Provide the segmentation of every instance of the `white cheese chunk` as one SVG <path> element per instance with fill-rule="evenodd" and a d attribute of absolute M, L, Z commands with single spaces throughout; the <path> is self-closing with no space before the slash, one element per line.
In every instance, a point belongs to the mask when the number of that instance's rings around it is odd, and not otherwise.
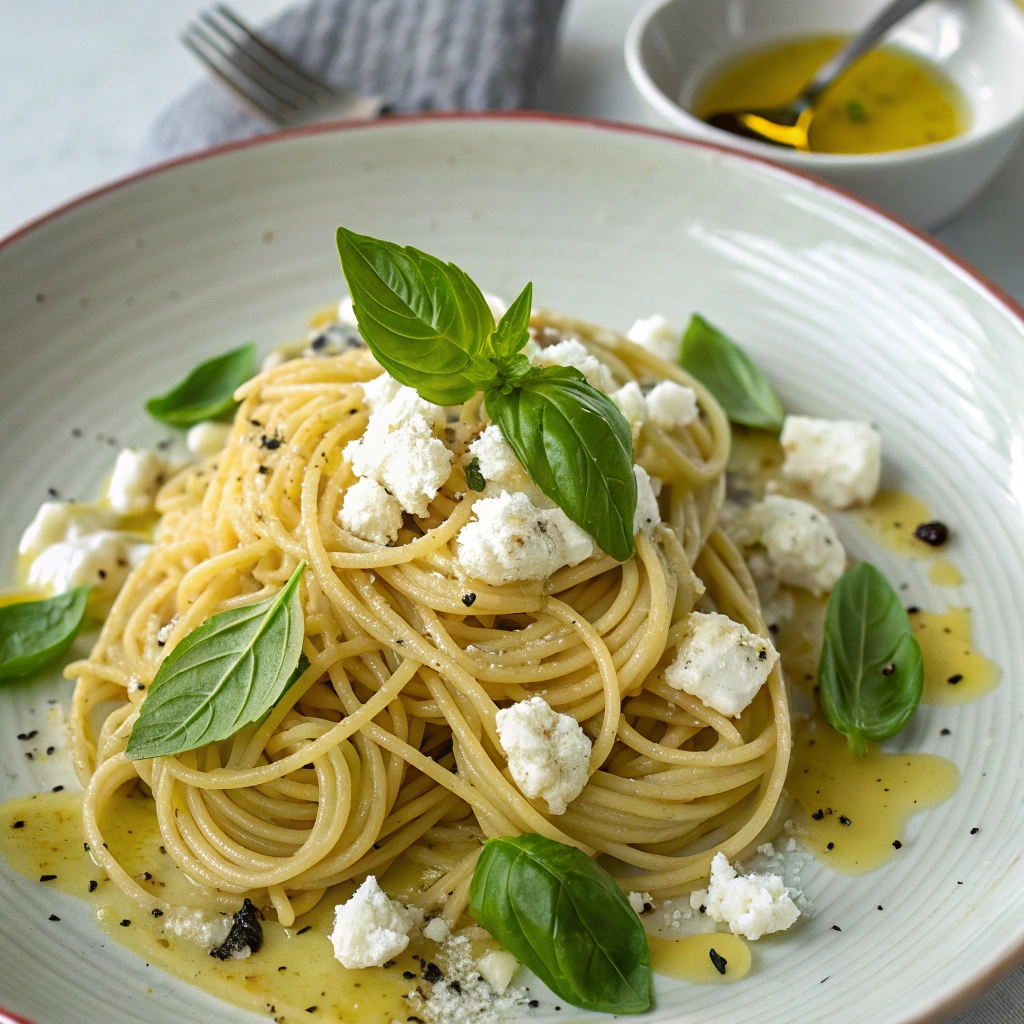
<path fill-rule="evenodd" d="M 99 594 L 108 597 L 116 596 L 129 572 L 142 561 L 151 549 L 151 545 L 140 541 L 137 536 L 120 531 L 100 530 L 50 545 L 32 562 L 27 575 L 29 585 L 47 588 L 54 594 L 61 594 L 82 585 L 91 584 Z"/>
<path fill-rule="evenodd" d="M 370 874 L 347 902 L 336 906 L 334 928 L 331 936 L 335 957 L 348 969 L 359 969 L 382 965 L 402 953 L 409 944 L 409 934 L 416 922 L 416 916 L 405 907 L 389 898 L 380 888 L 375 877 Z"/>
<path fill-rule="evenodd" d="M 346 491 L 338 517 L 341 526 L 350 533 L 364 540 L 383 546 L 396 542 L 403 523 L 402 509 L 397 499 L 387 492 L 376 480 L 366 477 L 358 480 Z"/>
<path fill-rule="evenodd" d="M 190 428 L 186 436 L 186 444 L 190 453 L 199 459 L 206 459 L 218 454 L 225 448 L 231 433 L 232 427 L 231 423 L 224 423 L 208 420 L 196 424 Z"/>
<path fill-rule="evenodd" d="M 639 915 L 643 914 L 646 908 L 653 907 L 653 900 L 650 894 L 645 892 L 630 892 L 628 895 L 628 900 L 633 910 Z"/>
<path fill-rule="evenodd" d="M 564 565 L 575 565 L 594 554 L 593 539 L 569 519 L 561 509 L 538 509 L 523 492 L 503 492 L 497 497 L 479 499 L 473 506 L 474 517 L 456 536 L 456 552 L 459 565 L 465 574 L 493 585 L 516 581 L 545 579 Z"/>
<path fill-rule="evenodd" d="M 539 695 L 498 711 L 496 721 L 500 742 L 507 759 L 510 772 L 521 792 L 531 799 L 544 798 L 552 815 L 564 814 L 568 804 L 578 796 L 586 785 L 592 744 L 578 722 L 570 716 L 555 712 Z"/>
<path fill-rule="evenodd" d="M 778 654 L 770 642 L 748 630 L 744 625 L 718 613 L 690 612 L 687 623 L 687 631 L 680 643 L 677 657 L 664 674 L 669 685 L 698 698 L 707 706 L 726 716 L 737 716 L 748 706 L 767 679 L 778 658 Z"/>
<path fill-rule="evenodd" d="M 31 524 L 25 529 L 19 544 L 19 554 L 34 561 L 47 547 L 68 539 L 74 539 L 113 526 L 113 517 L 96 507 L 79 503 L 50 501 L 42 504 Z"/>
<path fill-rule="evenodd" d="M 675 364 L 678 360 L 681 346 L 681 336 L 661 314 L 655 314 L 647 318 L 637 319 L 627 333 L 627 338 L 667 362 Z"/>
<path fill-rule="evenodd" d="M 507 989 L 519 966 L 518 960 L 510 953 L 504 950 L 493 950 L 484 954 L 477 962 L 476 966 L 484 980 L 500 995 Z"/>
<path fill-rule="evenodd" d="M 650 536 L 655 528 L 662 520 L 654 486 L 656 480 L 660 491 L 660 481 L 656 478 L 652 479 L 643 467 L 635 464 L 633 470 L 637 484 L 637 502 L 634 520 L 634 534 L 642 530 Z"/>
<path fill-rule="evenodd" d="M 340 301 L 338 306 L 337 315 L 338 322 L 344 325 L 354 328 L 358 328 L 358 324 L 354 309 L 354 303 L 351 295 L 346 295 Z"/>
<path fill-rule="evenodd" d="M 574 367 L 582 372 L 592 386 L 606 394 L 616 390 L 617 386 L 611 371 L 585 348 L 580 341 L 574 338 L 570 338 L 548 347 L 539 349 L 532 360 L 535 366 L 559 366 Z"/>
<path fill-rule="evenodd" d="M 226 940 L 233 923 L 232 917 L 190 908 L 178 908 L 164 916 L 161 922 L 163 930 L 179 938 L 187 939 L 208 950 L 221 946 Z M 240 959 L 245 957 L 232 957 Z"/>
<path fill-rule="evenodd" d="M 433 917 L 426 925 L 423 929 L 422 933 L 426 938 L 439 943 L 443 943 L 448 939 L 450 932 L 446 923 L 442 917 Z"/>
<path fill-rule="evenodd" d="M 761 546 L 767 561 L 767 573 L 752 556 L 747 561 L 761 588 L 763 577 L 768 576 L 784 584 L 807 589 L 817 596 L 830 591 L 845 569 L 845 551 L 833 525 L 828 518 L 815 507 L 803 501 L 778 495 L 770 495 L 748 507 L 734 520 L 729 529 L 730 536 L 743 548 Z"/>
<path fill-rule="evenodd" d="M 780 438 L 785 455 L 782 471 L 787 479 L 806 485 L 817 499 L 839 509 L 870 502 L 878 491 L 881 466 L 881 445 L 879 432 L 869 424 L 854 421 L 821 419 L 798 416 L 786 416 Z"/>
<path fill-rule="evenodd" d="M 664 430 L 671 430 L 688 425 L 696 420 L 699 414 L 696 392 L 690 387 L 666 380 L 656 385 L 646 397 L 646 402 L 649 419 Z"/>
<path fill-rule="evenodd" d="M 619 409 L 630 426 L 634 443 L 638 440 L 644 424 L 648 417 L 648 411 L 646 399 L 638 383 L 634 381 L 630 381 L 621 388 L 611 393 L 610 397 Z"/>
<path fill-rule="evenodd" d="M 386 372 L 360 385 L 364 394 L 364 401 L 371 413 L 375 412 L 393 400 L 403 386 Z"/>
<path fill-rule="evenodd" d="M 107 495 L 112 509 L 118 514 L 124 516 L 140 515 L 151 511 L 158 490 L 165 480 L 169 468 L 163 457 L 157 452 L 150 449 L 127 448 L 119 452 L 108 487 Z"/>
<path fill-rule="evenodd" d="M 801 915 L 781 876 L 773 874 L 761 874 L 739 875 L 722 852 L 718 852 L 712 861 L 709 888 L 691 893 L 690 904 L 693 909 L 704 907 L 705 913 L 717 922 L 727 924 L 731 932 L 751 940 L 756 940 L 764 935 L 788 929 Z"/>
<path fill-rule="evenodd" d="M 555 504 L 533 481 L 505 439 L 497 424 L 490 424 L 469 446 L 470 455 L 477 458 L 480 471 L 485 480 L 484 498 L 498 497 L 504 491 L 525 493 L 537 508 L 546 509 L 554 508 Z"/>

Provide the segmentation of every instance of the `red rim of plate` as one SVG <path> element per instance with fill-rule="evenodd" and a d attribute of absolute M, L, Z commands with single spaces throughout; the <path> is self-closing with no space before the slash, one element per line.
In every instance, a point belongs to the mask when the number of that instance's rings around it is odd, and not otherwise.
<path fill-rule="evenodd" d="M 381 129 L 413 123 L 454 121 L 535 122 L 655 138 L 684 146 L 717 152 L 734 160 L 757 164 L 778 176 L 795 179 L 836 197 L 911 237 L 923 247 L 936 254 L 979 287 L 1016 319 L 1024 333 L 1024 306 L 985 275 L 936 239 L 869 201 L 803 171 L 777 165 L 765 157 L 639 125 L 559 114 L 527 111 L 504 111 L 479 113 L 449 112 L 392 116 L 369 122 L 326 122 L 226 143 L 161 162 L 89 191 L 24 224 L 0 240 L 0 251 L 72 210 L 145 179 L 176 168 L 237 151 L 305 136 Z M 1024 959 L 1024 942 L 987 967 L 941 1003 L 905 1021 L 901 1024 L 938 1024 L 969 1004 Z M 0 1007 L 0 1024 L 30 1024 L 34 1023 Z"/>

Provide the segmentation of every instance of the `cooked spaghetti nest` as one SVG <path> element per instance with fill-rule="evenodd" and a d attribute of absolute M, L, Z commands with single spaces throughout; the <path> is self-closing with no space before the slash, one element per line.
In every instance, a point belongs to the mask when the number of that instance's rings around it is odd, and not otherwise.
<path fill-rule="evenodd" d="M 453 542 L 479 497 L 466 484 L 461 456 L 487 423 L 480 396 L 450 413 L 445 440 L 456 455 L 450 476 L 421 520 L 407 515 L 396 545 L 376 548 L 339 527 L 338 512 L 354 477 L 342 451 L 368 424 L 360 384 L 381 372 L 366 348 L 329 358 L 291 360 L 244 385 L 230 440 L 221 454 L 174 477 L 159 494 L 160 521 L 153 551 L 123 585 L 89 659 L 73 664 L 72 751 L 84 789 L 84 828 L 90 848 L 115 882 L 146 909 L 173 909 L 122 869 L 102 842 L 103 807 L 121 786 L 140 783 L 151 791 L 164 848 L 195 885 L 195 906 L 233 910 L 244 893 L 288 926 L 336 884 L 385 871 L 401 856 L 422 868 L 420 890 L 410 901 L 454 925 L 466 907 L 473 870 L 484 837 L 534 832 L 601 856 L 625 886 L 660 898 L 686 894 L 706 875 L 716 849 L 735 859 L 777 818 L 791 748 L 787 703 L 779 666 L 739 719 L 728 719 L 664 680 L 691 609 L 718 610 L 766 637 L 755 590 L 739 552 L 716 526 L 730 441 L 728 420 L 708 391 L 686 374 L 619 335 L 548 313 L 532 320 L 540 342 L 571 334 L 610 369 L 618 383 L 673 380 L 696 389 L 701 416 L 669 434 L 648 421 L 634 447 L 636 461 L 661 481 L 662 523 L 649 535 L 638 531 L 634 556 L 622 564 L 601 552 L 544 580 L 492 586 L 460 577 Z M 124 750 L 148 686 L 173 645 L 212 614 L 268 597 L 284 584 L 302 559 L 309 565 L 300 582 L 308 667 L 262 723 L 243 728 L 231 740 L 175 756 L 131 762 Z M 581 724 L 593 743 L 587 786 L 562 815 L 551 816 L 543 800 L 529 800 L 514 785 L 494 720 L 500 708 L 537 695 Z"/>

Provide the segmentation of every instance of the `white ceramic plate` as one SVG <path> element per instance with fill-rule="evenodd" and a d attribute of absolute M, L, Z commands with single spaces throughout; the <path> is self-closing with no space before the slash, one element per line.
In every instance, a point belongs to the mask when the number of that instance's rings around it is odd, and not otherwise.
<path fill-rule="evenodd" d="M 753 974 L 731 987 L 689 987 L 659 979 L 654 1021 L 811 1024 L 823 1020 L 880 1024 L 940 1019 L 973 996 L 1016 959 L 1024 943 L 1024 786 L 1019 765 L 1024 742 L 1024 511 L 1024 316 L 985 282 L 914 233 L 831 188 L 739 155 L 637 130 L 528 116 L 413 120 L 346 130 L 319 129 L 226 150 L 120 183 L 35 224 L 0 246 L 0 558 L 12 561 L 20 532 L 51 486 L 65 495 L 92 496 L 115 452 L 100 436 L 146 444 L 166 435 L 143 414 L 142 401 L 177 379 L 199 359 L 251 338 L 266 348 L 302 331 L 307 313 L 342 292 L 333 231 L 339 223 L 425 249 L 458 263 L 487 289 L 512 296 L 532 278 L 537 302 L 617 328 L 657 310 L 681 326 L 696 308 L 743 341 L 791 410 L 874 420 L 884 435 L 885 483 L 913 492 L 957 531 L 951 556 L 969 582 L 958 592 L 929 590 L 920 569 L 872 551 L 891 578 L 910 583 L 909 600 L 939 610 L 951 600 L 974 609 L 977 644 L 1007 671 L 1002 686 L 977 703 L 956 708 L 924 707 L 899 743 L 952 757 L 963 776 L 952 800 L 912 821 L 902 854 L 876 873 L 852 879 L 817 871 L 808 886 L 818 914 L 795 933 L 756 944 Z M 185 1019 L 239 1024 L 260 1019 L 205 997 L 110 944 L 92 922 L 92 908 L 17 877 L 0 864 L 0 1004 L 37 1024 L 178 1024 Z M 62 764 L 27 762 L 14 735 L 39 723 L 49 697 L 68 697 L 69 685 L 52 678 L 0 691 L 0 799 L 51 786 Z M 552 1021 L 609 1019 L 563 1010 Z M 870 550 L 848 532 L 855 554 Z"/>

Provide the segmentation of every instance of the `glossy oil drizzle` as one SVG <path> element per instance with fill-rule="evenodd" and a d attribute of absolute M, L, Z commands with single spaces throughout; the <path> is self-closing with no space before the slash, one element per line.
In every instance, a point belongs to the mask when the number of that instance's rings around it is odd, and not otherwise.
<path fill-rule="evenodd" d="M 726 933 L 717 932 L 706 934 L 690 935 L 677 939 L 649 936 L 652 969 L 655 973 L 696 984 L 720 984 L 738 981 L 748 975 L 751 965 L 751 953 L 745 941 L 740 937 Z M 726 961 L 724 975 L 716 968 L 710 954 L 712 949 Z"/>
<path fill-rule="evenodd" d="M 971 614 L 967 608 L 952 608 L 943 613 L 936 613 L 914 609 L 910 612 L 910 619 L 922 650 L 925 669 L 925 681 L 922 701 L 929 704 L 956 705 L 970 702 L 979 698 L 997 686 L 1002 675 L 998 665 L 975 649 L 973 644 Z"/>
<path fill-rule="evenodd" d="M 868 752 L 863 758 L 850 755 L 846 738 L 831 728 L 820 716 L 795 722 L 793 755 L 786 787 L 803 809 L 798 823 L 807 847 L 821 862 L 840 874 L 857 875 L 877 868 L 897 854 L 904 840 L 906 824 L 915 813 L 940 805 L 955 792 L 959 775 L 955 764 L 942 757 L 926 754 L 886 754 L 875 744 L 868 744 Z"/>

